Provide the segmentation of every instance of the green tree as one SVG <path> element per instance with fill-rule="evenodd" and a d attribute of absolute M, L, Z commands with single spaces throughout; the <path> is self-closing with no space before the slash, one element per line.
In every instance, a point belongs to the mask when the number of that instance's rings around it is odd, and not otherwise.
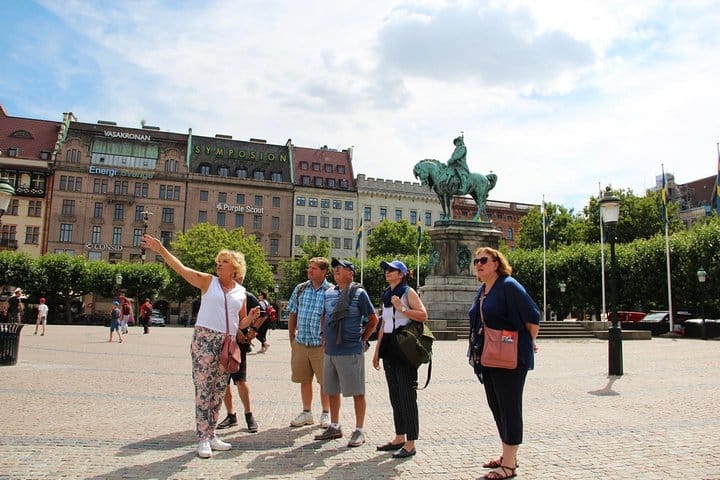
<path fill-rule="evenodd" d="M 367 256 L 370 257 L 380 256 L 385 257 L 391 257 L 401 255 L 412 255 L 417 253 L 417 244 L 418 234 L 416 225 L 411 225 L 406 219 L 398 222 L 392 222 L 386 219 L 372 229 L 372 234 L 367 237 Z M 425 229 L 422 229 L 421 252 L 428 252 L 431 245 L 431 241 L 429 235 Z"/>
<path fill-rule="evenodd" d="M 0 286 L 4 288 L 12 286 L 19 287 L 29 291 L 33 288 L 28 284 L 33 281 L 35 276 L 34 271 L 34 261 L 30 254 L 6 250 L 0 252 Z"/>
<path fill-rule="evenodd" d="M 179 258 L 184 265 L 199 271 L 214 274 L 215 270 L 215 259 L 218 252 L 223 249 L 235 250 L 243 253 L 247 264 L 247 270 L 244 285 L 249 291 L 255 293 L 261 290 L 272 290 L 274 283 L 272 270 L 266 259 L 262 246 L 258 243 L 254 235 L 246 235 L 243 228 L 228 231 L 218 226 L 201 223 L 195 225 L 183 234 L 179 234 L 177 238 L 172 244 L 173 253 Z M 191 289 L 194 293 L 190 296 L 197 296 L 197 289 Z"/>
<path fill-rule="evenodd" d="M 33 288 L 38 292 L 49 297 L 57 298 L 63 305 L 67 323 L 72 323 L 71 300 L 95 291 L 98 286 L 93 284 L 88 273 L 88 261 L 83 257 L 64 254 L 46 254 L 35 260 L 35 273 L 37 281 Z"/>

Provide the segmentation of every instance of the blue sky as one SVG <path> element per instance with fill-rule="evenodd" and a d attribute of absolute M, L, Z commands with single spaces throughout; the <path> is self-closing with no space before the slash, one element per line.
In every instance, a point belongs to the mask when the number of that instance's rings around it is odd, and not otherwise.
<path fill-rule="evenodd" d="M 296 146 L 354 148 L 354 171 L 371 177 L 412 180 L 412 165 L 424 158 L 447 160 L 453 150 L 452 138 L 464 131 L 470 169 L 482 173 L 494 172 L 500 177 L 490 199 L 538 203 L 543 199 L 580 211 L 602 183 L 641 192 L 653 186 L 662 164 L 681 183 L 716 174 L 720 100 L 716 92 L 720 69 L 720 3 L 701 0 L 667 1 L 442 1 L 438 0 L 254 1 L 30 1 L 0 2 L 3 27 L 0 31 L 0 102 L 11 116 L 58 119 L 69 110 L 81 121 L 113 120 L 124 126 L 139 127 L 141 121 L 172 131 L 204 135 L 229 134 L 237 139 L 262 138 L 279 145 L 291 138 Z"/>

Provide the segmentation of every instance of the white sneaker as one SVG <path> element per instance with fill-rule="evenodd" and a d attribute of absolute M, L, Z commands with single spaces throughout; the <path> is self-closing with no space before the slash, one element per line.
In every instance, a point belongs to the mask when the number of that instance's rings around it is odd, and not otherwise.
<path fill-rule="evenodd" d="M 209 441 L 209 445 L 212 450 L 222 451 L 226 451 L 232 448 L 231 444 L 220 440 L 217 436 L 213 436 Z"/>
<path fill-rule="evenodd" d="M 298 427 L 306 425 L 312 425 L 314 422 L 314 420 L 311 412 L 307 412 L 303 411 L 291 421 L 291 427 Z"/>
<path fill-rule="evenodd" d="M 201 458 L 208 458 L 212 457 L 212 452 L 209 440 L 202 440 L 198 442 L 197 454 Z"/>
<path fill-rule="evenodd" d="M 322 412 L 319 420 L 319 424 L 321 428 L 328 428 L 330 425 L 330 416 L 329 412 Z"/>

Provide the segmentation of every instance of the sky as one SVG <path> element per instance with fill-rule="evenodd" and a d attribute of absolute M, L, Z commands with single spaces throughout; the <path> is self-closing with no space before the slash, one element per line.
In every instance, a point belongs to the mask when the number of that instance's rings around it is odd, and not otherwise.
<path fill-rule="evenodd" d="M 543 199 L 580 212 L 601 185 L 633 190 L 638 196 L 653 187 L 662 167 L 680 184 L 717 174 L 720 98 L 717 90 L 720 77 L 720 2 L 709 0 L 564 0 L 449 1 L 433 0 L 148 0 L 132 1 L 0 1 L 0 102 L 10 116 L 54 120 L 71 111 L 81 122 L 114 121 L 122 126 L 139 128 L 142 121 L 167 131 L 207 136 L 223 133 L 241 141 L 257 137 L 282 146 L 289 138 L 297 147 L 353 149 L 353 173 L 378 178 L 413 181 L 413 164 L 428 157 L 448 161 L 456 135 L 464 134 L 470 171 L 499 176 L 489 200 L 539 204 Z"/>

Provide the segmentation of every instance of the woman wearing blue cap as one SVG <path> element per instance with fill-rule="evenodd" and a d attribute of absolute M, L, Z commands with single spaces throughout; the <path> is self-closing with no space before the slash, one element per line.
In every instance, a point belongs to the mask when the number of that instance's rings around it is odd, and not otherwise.
<path fill-rule="evenodd" d="M 390 262 L 383 261 L 380 265 L 384 270 L 386 280 L 389 285 L 382 295 L 383 308 L 381 326 L 378 336 L 373 362 L 374 369 L 380 370 L 379 359 L 382 357 L 393 413 L 395 436 L 392 441 L 377 447 L 377 451 L 395 451 L 393 458 L 406 458 L 416 454 L 415 443 L 419 434 L 419 418 L 417 402 L 417 368 L 407 364 L 400 356 L 396 348 L 396 343 L 392 341 L 395 330 L 411 321 L 423 322 L 427 321 L 427 311 L 417 292 L 409 286 L 407 281 L 410 274 L 404 263 L 397 259 Z"/>
<path fill-rule="evenodd" d="M 120 304 L 118 301 L 113 301 L 113 307 L 111 311 L 111 315 L 110 334 L 108 342 L 112 342 L 113 336 L 113 332 L 117 331 L 119 342 L 120 343 L 124 342 L 123 341 L 122 335 L 120 327 L 120 321 L 121 317 Z"/>

